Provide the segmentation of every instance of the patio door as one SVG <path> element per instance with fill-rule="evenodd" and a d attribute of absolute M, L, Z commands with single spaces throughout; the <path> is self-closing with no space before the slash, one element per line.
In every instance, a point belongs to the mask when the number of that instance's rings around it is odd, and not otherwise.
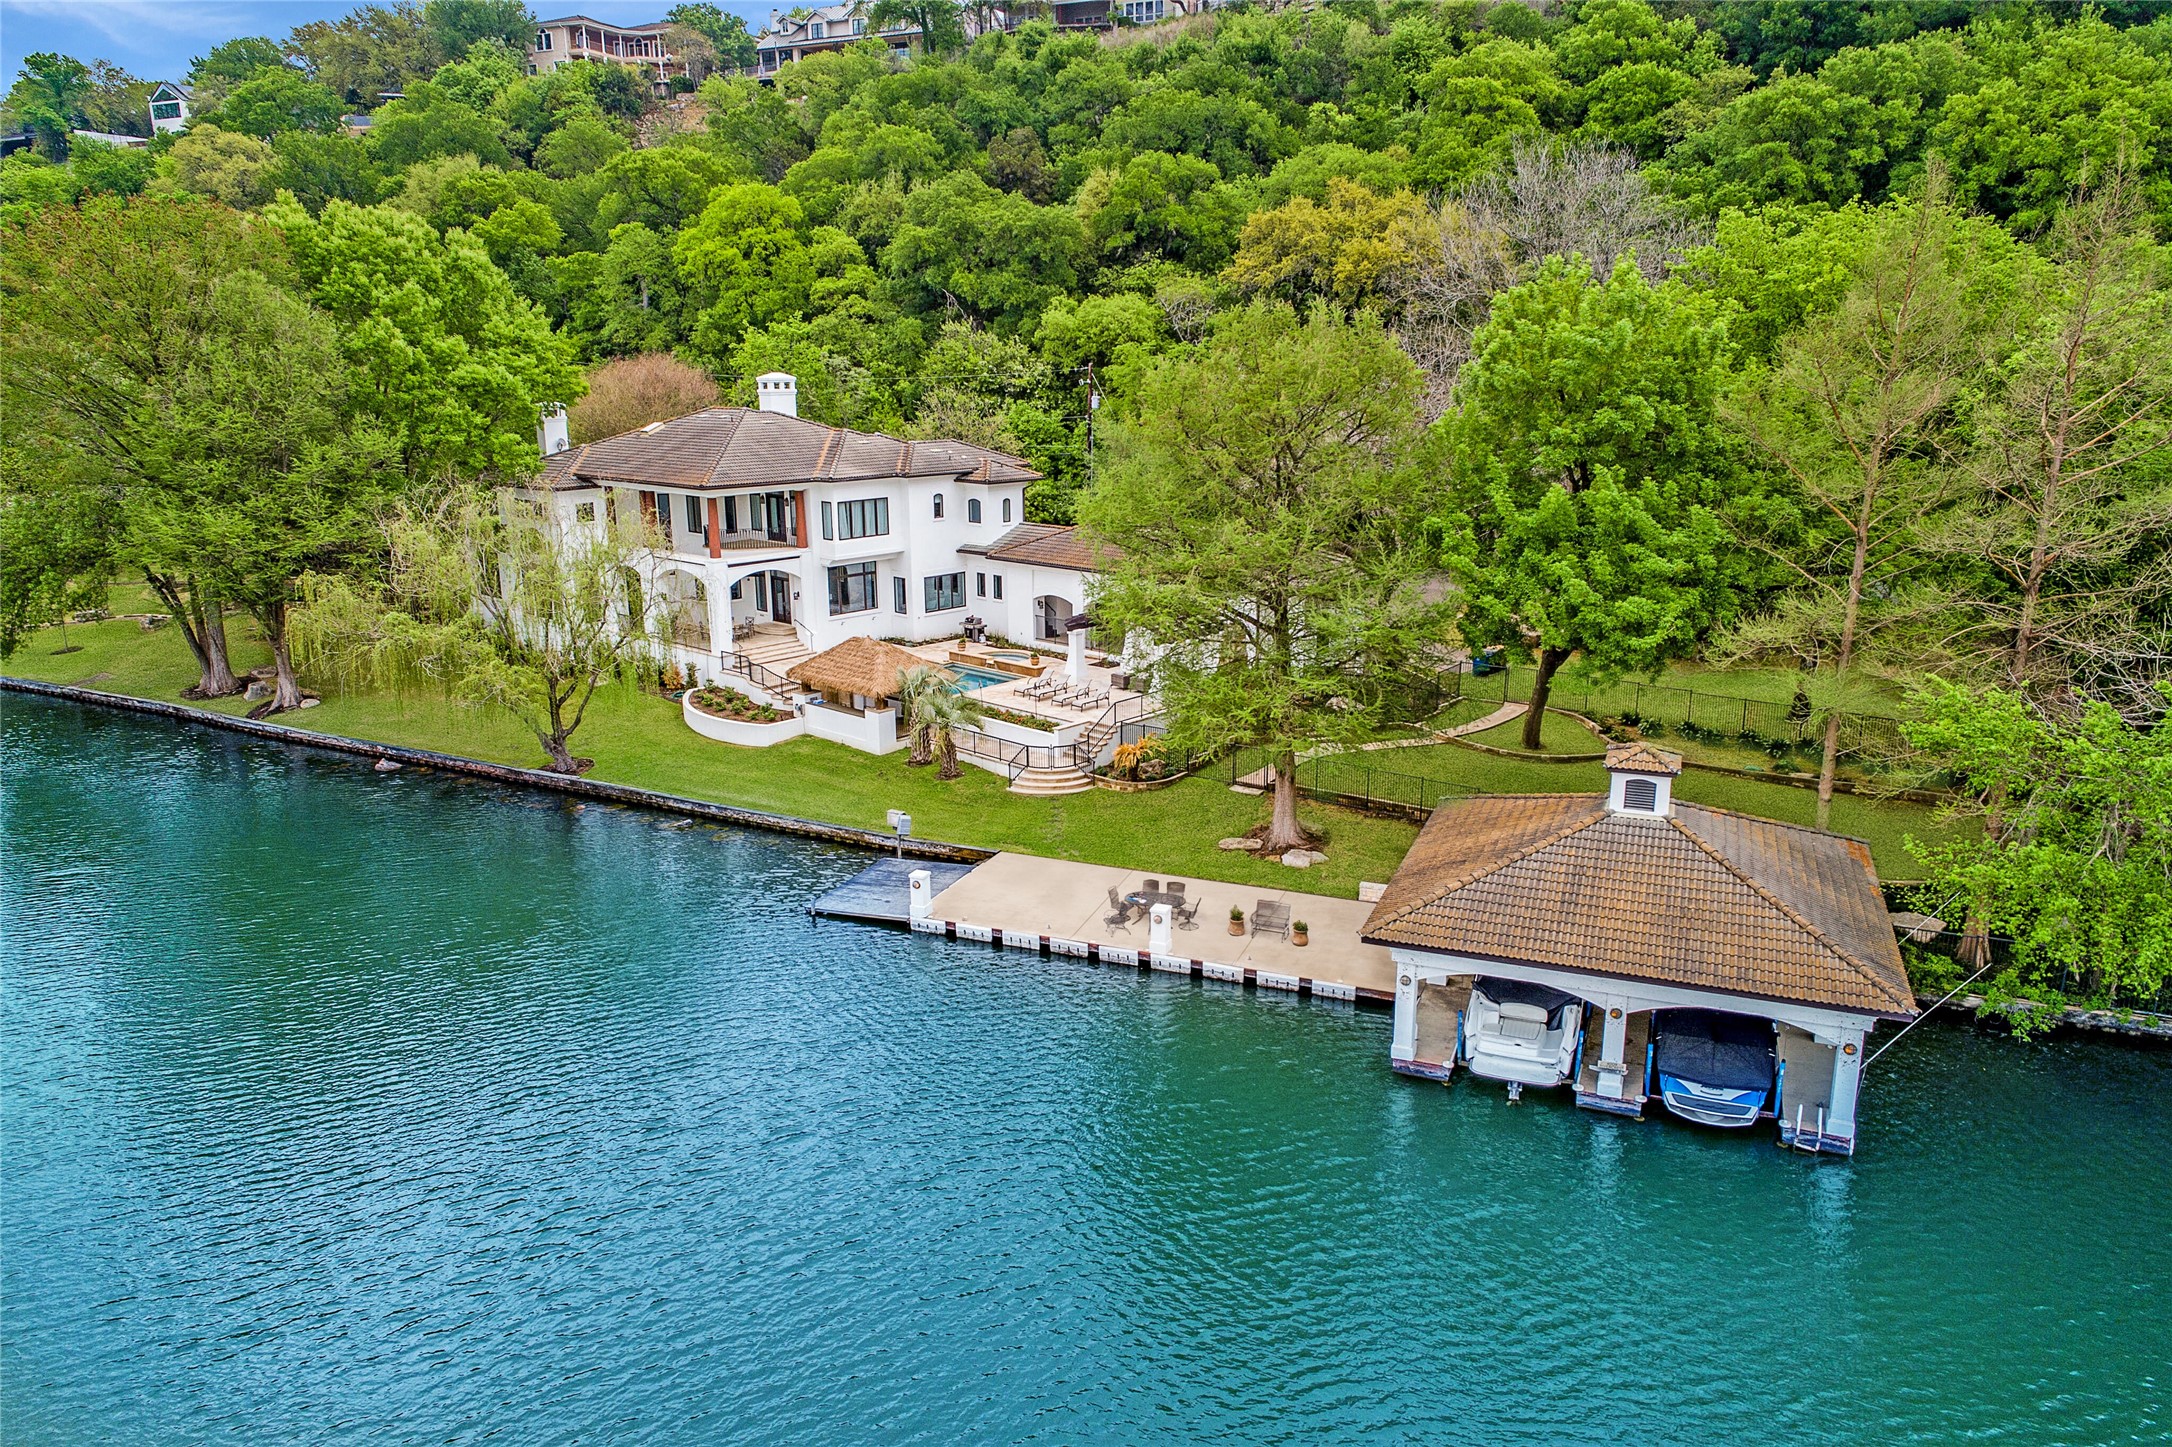
<path fill-rule="evenodd" d="M 790 582 L 789 575 L 773 571 L 768 574 L 768 592 L 771 616 L 775 622 L 788 624 L 792 622 Z"/>

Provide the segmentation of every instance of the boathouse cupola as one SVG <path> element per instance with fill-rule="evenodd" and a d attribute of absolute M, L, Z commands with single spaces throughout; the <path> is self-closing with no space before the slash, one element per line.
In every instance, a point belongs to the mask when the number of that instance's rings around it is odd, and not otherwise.
<path fill-rule="evenodd" d="M 1672 813 L 1671 784 L 1682 768 L 1682 756 L 1655 748 L 1641 741 L 1611 745 L 1606 752 L 1605 767 L 1609 775 L 1608 809 L 1613 814 L 1665 817 Z"/>
<path fill-rule="evenodd" d="M 757 376 L 757 410 L 798 417 L 797 406 L 796 378 L 792 373 L 772 372 Z"/>

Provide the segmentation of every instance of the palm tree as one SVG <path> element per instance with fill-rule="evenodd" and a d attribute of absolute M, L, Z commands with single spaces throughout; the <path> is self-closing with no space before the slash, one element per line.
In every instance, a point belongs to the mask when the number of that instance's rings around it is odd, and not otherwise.
<path fill-rule="evenodd" d="M 954 697 L 949 676 L 942 670 L 932 666 L 922 666 L 906 670 L 900 677 L 899 695 L 903 720 L 909 730 L 910 748 L 907 763 L 914 766 L 924 766 L 933 760 L 933 733 L 927 722 L 929 707 L 941 707 L 930 702 L 943 697 Z"/>
<path fill-rule="evenodd" d="M 984 716 L 983 704 L 969 696 L 945 690 L 920 702 L 915 728 L 924 728 L 931 734 L 939 764 L 938 777 L 944 780 L 954 780 L 961 774 L 955 740 L 955 731 L 979 724 Z"/>

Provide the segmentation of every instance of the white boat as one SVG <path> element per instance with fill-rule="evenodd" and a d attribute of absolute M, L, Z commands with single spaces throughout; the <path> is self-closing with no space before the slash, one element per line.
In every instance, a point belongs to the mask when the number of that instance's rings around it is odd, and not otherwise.
<path fill-rule="evenodd" d="M 1567 1082 L 1574 1070 L 1581 1044 L 1583 1002 L 1575 996 L 1532 983 L 1481 976 L 1474 981 L 1464 1021 L 1463 1059 L 1474 1075 L 1509 1083 L 1512 1097 L 1524 1086 L 1552 1087 Z"/>
<path fill-rule="evenodd" d="M 1698 1008 L 1655 1011 L 1653 1061 L 1663 1103 L 1675 1115 L 1705 1125 L 1737 1128 L 1754 1124 L 1765 1110 L 1774 1090 L 1777 1064 L 1773 1022 L 1766 1019 Z"/>

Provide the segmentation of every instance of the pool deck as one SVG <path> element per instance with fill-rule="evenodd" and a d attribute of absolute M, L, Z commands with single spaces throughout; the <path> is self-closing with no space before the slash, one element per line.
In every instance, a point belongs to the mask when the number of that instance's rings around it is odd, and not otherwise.
<path fill-rule="evenodd" d="M 1190 896 L 1201 901 L 1196 929 L 1173 928 L 1168 954 L 1149 953 L 1149 921 L 1140 916 L 1123 928 L 1107 927 L 1109 889 L 1121 896 L 1141 889 L 1146 878 L 1176 879 L 1182 876 L 1094 865 L 1002 852 L 939 890 L 929 918 L 912 922 L 913 929 L 1072 957 L 1335 999 L 1393 1002 L 1394 970 L 1387 949 L 1362 943 L 1358 932 L 1373 908 L 1370 904 L 1270 887 L 1185 879 Z M 1301 948 L 1276 935 L 1228 934 L 1230 908 L 1242 907 L 1248 920 L 1261 900 L 1289 905 L 1292 917 L 1310 924 L 1310 944 Z"/>

